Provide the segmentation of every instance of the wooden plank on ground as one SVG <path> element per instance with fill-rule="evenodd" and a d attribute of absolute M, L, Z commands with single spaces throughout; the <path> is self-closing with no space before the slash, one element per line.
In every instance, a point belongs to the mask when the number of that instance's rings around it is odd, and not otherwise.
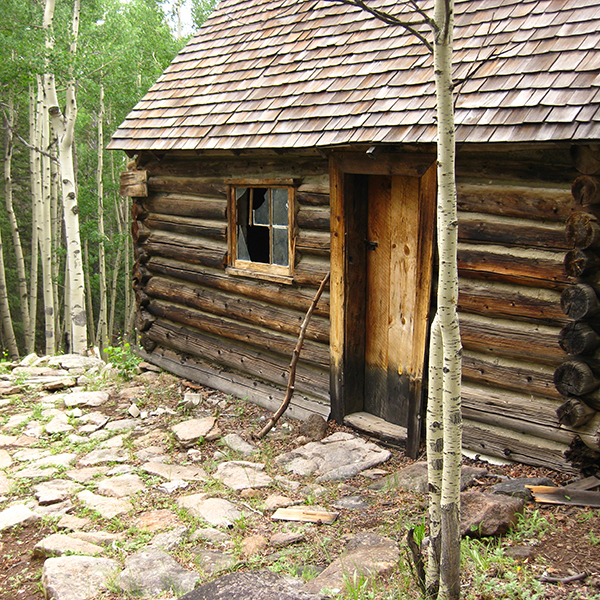
<path fill-rule="evenodd" d="M 562 489 L 567 490 L 576 490 L 589 491 L 594 490 L 600 487 L 600 479 L 595 476 L 591 476 L 586 478 L 576 481 L 563 487 Z"/>
<path fill-rule="evenodd" d="M 407 428 L 389 422 L 381 418 L 366 412 L 357 412 L 344 416 L 344 424 L 350 427 L 357 429 L 375 437 L 388 441 L 396 443 L 405 443 L 407 436 Z"/>
<path fill-rule="evenodd" d="M 277 520 L 294 521 L 315 523 L 324 524 L 333 524 L 339 515 L 339 512 L 330 512 L 325 510 L 307 507 L 292 507 L 288 508 L 278 508 L 272 516 L 272 519 Z"/>
<path fill-rule="evenodd" d="M 596 492 L 577 490 L 570 490 L 563 487 L 559 488 L 548 486 L 528 486 L 524 486 L 529 489 L 532 493 L 536 502 L 554 504 L 581 506 L 595 508 L 600 508 L 600 492 Z"/>

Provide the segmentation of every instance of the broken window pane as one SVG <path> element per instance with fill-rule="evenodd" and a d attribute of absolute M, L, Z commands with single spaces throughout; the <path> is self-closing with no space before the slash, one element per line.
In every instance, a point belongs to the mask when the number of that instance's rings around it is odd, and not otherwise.
<path fill-rule="evenodd" d="M 277 225 L 288 226 L 288 190 L 285 188 L 275 188 L 271 190 L 272 194 L 272 204 L 273 224 Z"/>
<path fill-rule="evenodd" d="M 273 227 L 272 231 L 273 253 L 273 264 L 285 266 L 289 266 L 288 249 L 288 228 Z"/>

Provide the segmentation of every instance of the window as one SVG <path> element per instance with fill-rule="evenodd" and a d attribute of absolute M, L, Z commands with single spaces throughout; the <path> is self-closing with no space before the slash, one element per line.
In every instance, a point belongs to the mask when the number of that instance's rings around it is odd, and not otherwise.
<path fill-rule="evenodd" d="M 293 187 L 239 187 L 231 187 L 232 210 L 231 235 L 232 267 L 262 273 L 269 273 L 277 275 L 291 275 L 291 268 L 293 264 L 292 239 L 291 232 L 293 197 Z"/>

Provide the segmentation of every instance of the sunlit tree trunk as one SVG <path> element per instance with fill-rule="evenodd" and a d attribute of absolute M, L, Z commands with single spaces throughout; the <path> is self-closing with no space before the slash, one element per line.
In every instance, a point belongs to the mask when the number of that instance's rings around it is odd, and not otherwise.
<path fill-rule="evenodd" d="M 69 335 L 72 352 L 83 353 L 87 348 L 87 328 L 85 307 L 83 262 L 79 230 L 79 224 L 73 153 L 74 130 L 77 113 L 75 82 L 73 78 L 67 84 L 65 109 L 63 114 L 58 101 L 55 78 L 51 72 L 44 75 L 44 85 L 52 126 L 58 141 L 58 155 L 62 194 L 63 214 L 67 252 L 68 285 L 66 292 L 70 309 L 69 320 Z M 50 50 L 53 45 L 51 29 L 54 14 L 55 0 L 46 0 L 44 19 L 44 28 L 46 32 L 47 45 Z M 75 56 L 79 24 L 80 0 L 74 0 L 72 31 L 73 39 L 70 50 Z"/>
<path fill-rule="evenodd" d="M 31 258 L 29 288 L 29 320 L 30 326 L 29 335 L 26 340 L 26 348 L 28 354 L 33 352 L 35 348 L 35 335 L 37 323 L 38 273 L 39 257 L 39 249 L 38 224 L 40 220 L 41 188 L 41 154 L 34 149 L 39 141 L 36 134 L 36 115 L 40 115 L 40 111 L 36 109 L 37 104 L 36 95 L 33 85 L 29 86 L 29 123 L 30 157 L 32 213 L 31 240 Z"/>
<path fill-rule="evenodd" d="M 98 203 L 98 229 L 99 245 L 98 249 L 99 287 L 100 297 L 98 323 L 96 339 L 96 344 L 101 350 L 107 345 L 108 333 L 108 314 L 107 291 L 105 245 L 104 214 L 104 196 L 103 175 L 104 165 L 103 161 L 104 141 L 103 130 L 104 108 L 104 88 L 101 84 L 100 91 L 97 132 L 98 138 L 97 183 Z"/>
<path fill-rule="evenodd" d="M 437 310 L 431 330 L 429 374 L 428 442 L 428 460 L 430 476 L 430 508 L 431 540 L 429 557 L 427 589 L 433 593 L 439 583 L 438 600 L 457 600 L 460 596 L 460 473 L 462 458 L 461 371 L 461 344 L 457 311 L 458 292 L 457 241 L 458 229 L 455 172 L 455 134 L 453 100 L 452 59 L 454 0 L 436 0 L 434 10 L 434 67 L 436 88 L 438 137 L 437 144 L 438 184 L 437 217 L 437 233 L 439 264 L 437 295 Z M 439 571 L 439 581 L 434 574 Z"/>

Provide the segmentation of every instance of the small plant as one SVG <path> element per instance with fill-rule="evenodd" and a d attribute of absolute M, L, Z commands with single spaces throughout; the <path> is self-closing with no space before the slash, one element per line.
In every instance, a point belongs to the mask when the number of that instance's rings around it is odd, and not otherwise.
<path fill-rule="evenodd" d="M 347 573 L 343 573 L 343 577 L 345 592 L 345 596 L 353 600 L 362 600 L 373 596 L 369 593 L 370 581 L 365 575 L 355 570 L 351 578 Z"/>
<path fill-rule="evenodd" d="M 111 363 L 119 372 L 120 375 L 127 379 L 129 379 L 134 373 L 137 367 L 141 363 L 141 358 L 135 354 L 131 346 L 128 342 L 124 342 L 119 346 L 109 346 L 102 351 L 106 354 L 107 362 Z"/>

